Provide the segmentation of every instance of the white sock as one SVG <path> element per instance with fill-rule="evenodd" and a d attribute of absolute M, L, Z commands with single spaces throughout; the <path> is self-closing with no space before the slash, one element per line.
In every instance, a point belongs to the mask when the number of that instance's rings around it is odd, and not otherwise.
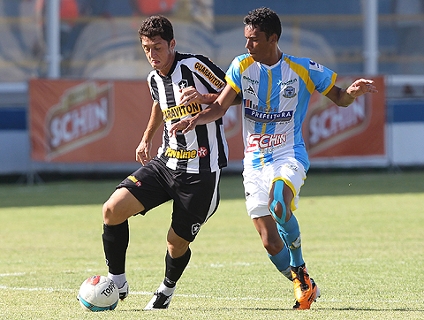
<path fill-rule="evenodd" d="M 167 287 L 163 282 L 162 282 L 157 291 L 160 292 L 164 293 L 167 297 L 168 296 L 172 295 L 175 289 L 175 286 L 172 288 Z"/>
<path fill-rule="evenodd" d="M 126 277 L 125 273 L 117 275 L 116 275 L 109 273 L 108 274 L 108 278 L 114 281 L 118 288 L 121 288 L 127 280 L 126 281 Z"/>

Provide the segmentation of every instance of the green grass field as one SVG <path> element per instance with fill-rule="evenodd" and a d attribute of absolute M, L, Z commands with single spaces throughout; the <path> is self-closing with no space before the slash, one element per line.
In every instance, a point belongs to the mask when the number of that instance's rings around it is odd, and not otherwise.
<path fill-rule="evenodd" d="M 294 300 L 291 283 L 278 273 L 268 259 L 254 228 L 245 210 L 240 176 L 225 176 L 221 184 L 222 201 L 217 213 L 202 229 L 192 247 L 192 258 L 186 271 L 180 281 L 170 309 L 149 312 L 141 311 L 163 278 L 164 272 L 165 238 L 170 219 L 170 204 L 166 204 L 152 211 L 145 217 L 130 218 L 131 239 L 127 257 L 127 275 L 130 285 L 130 296 L 113 311 L 93 313 L 83 311 L 75 298 L 83 279 L 95 274 L 106 274 L 101 238 L 102 229 L 101 206 L 119 181 L 75 181 L 51 182 L 33 186 L 6 184 L 0 185 L 0 319 L 249 319 L 424 319 L 424 300 L 421 290 L 424 280 L 424 171 L 394 173 L 353 172 L 349 173 L 310 173 L 301 194 L 300 206 L 296 213 L 301 226 L 304 256 L 310 273 L 321 288 L 322 298 L 309 311 L 291 311 Z"/>

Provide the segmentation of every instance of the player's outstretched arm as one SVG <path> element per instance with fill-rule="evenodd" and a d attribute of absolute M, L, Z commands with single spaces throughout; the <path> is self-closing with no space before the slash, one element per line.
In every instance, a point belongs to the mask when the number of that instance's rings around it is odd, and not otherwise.
<path fill-rule="evenodd" d="M 367 93 L 374 93 L 378 92 L 378 91 L 374 84 L 374 80 L 364 79 L 358 79 L 351 84 L 348 88 L 344 89 L 338 88 L 340 87 L 335 86 L 330 90 L 326 96 L 339 106 L 347 106 L 351 104 L 355 99 L 355 98 Z"/>
<path fill-rule="evenodd" d="M 225 114 L 229 107 L 233 104 L 236 99 L 237 95 L 236 91 L 233 90 L 232 87 L 227 84 L 226 86 L 214 103 L 213 103 L 207 108 L 201 112 L 190 118 L 183 119 L 176 123 L 172 125 L 169 131 L 171 136 L 175 136 L 177 131 L 182 131 L 183 135 L 184 134 L 194 129 L 196 125 L 200 125 L 209 123 L 216 120 L 220 118 Z"/>

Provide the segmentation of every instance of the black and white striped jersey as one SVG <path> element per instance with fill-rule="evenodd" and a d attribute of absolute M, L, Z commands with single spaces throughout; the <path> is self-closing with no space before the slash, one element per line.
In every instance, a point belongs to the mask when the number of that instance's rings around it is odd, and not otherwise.
<path fill-rule="evenodd" d="M 213 172 L 227 165 L 228 149 L 224 133 L 223 121 L 221 118 L 205 125 L 199 125 L 193 130 L 185 134 L 178 132 L 175 138 L 169 135 L 170 126 L 181 119 L 193 116 L 209 106 L 195 103 L 185 106 L 180 103 L 180 89 L 191 86 L 195 87 L 200 94 L 215 93 L 222 91 L 225 85 L 225 73 L 206 57 L 199 55 L 176 53 L 174 62 L 167 76 L 162 76 L 155 69 L 149 74 L 147 80 L 153 100 L 158 102 L 162 111 L 164 123 L 164 129 L 161 146 L 158 150 L 158 156 L 171 170 L 180 170 L 188 173 Z"/>

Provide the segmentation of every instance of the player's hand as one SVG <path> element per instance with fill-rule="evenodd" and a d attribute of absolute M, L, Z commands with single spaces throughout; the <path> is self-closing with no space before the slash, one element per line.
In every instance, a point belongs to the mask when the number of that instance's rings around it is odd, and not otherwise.
<path fill-rule="evenodd" d="M 142 140 L 136 149 L 136 161 L 141 163 L 143 165 L 147 164 L 151 159 L 150 153 L 151 147 L 151 143 L 146 141 Z"/>
<path fill-rule="evenodd" d="M 181 89 L 180 88 L 181 95 L 180 100 L 180 104 L 186 105 L 186 106 L 192 103 L 197 103 L 202 104 L 206 101 L 204 96 L 200 93 L 192 86 Z"/>
<path fill-rule="evenodd" d="M 190 118 L 181 120 L 178 122 L 172 125 L 169 131 L 170 136 L 176 137 L 175 136 L 177 131 L 182 131 L 183 135 L 184 134 L 194 129 L 196 125 L 197 121 L 196 117 L 192 117 Z"/>
<path fill-rule="evenodd" d="M 351 97 L 355 98 L 367 93 L 374 93 L 378 92 L 377 88 L 375 87 L 374 82 L 373 80 L 363 79 L 359 79 L 355 81 L 346 89 L 346 93 L 350 95 Z"/>

